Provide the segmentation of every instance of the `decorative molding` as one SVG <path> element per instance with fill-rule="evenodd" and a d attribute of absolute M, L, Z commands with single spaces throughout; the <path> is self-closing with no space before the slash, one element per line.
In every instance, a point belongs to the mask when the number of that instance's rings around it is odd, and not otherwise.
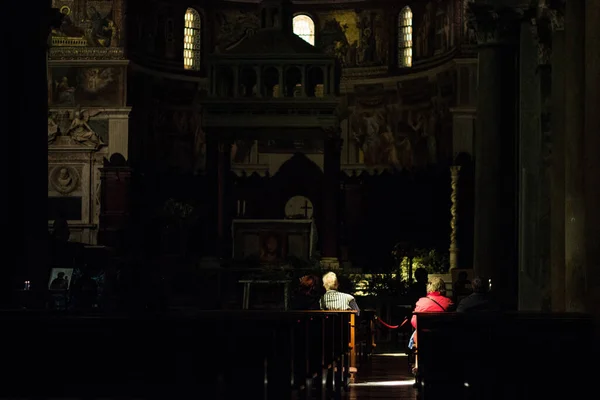
<path fill-rule="evenodd" d="M 481 46 L 492 46 L 509 44 L 515 42 L 518 36 L 518 23 L 522 20 L 523 14 L 523 10 L 516 10 L 509 7 L 497 8 L 488 4 L 474 3 L 470 3 L 468 7 L 468 23 L 470 28 L 474 29 L 478 45 Z"/>
<path fill-rule="evenodd" d="M 336 257 L 322 257 L 320 261 L 320 265 L 322 269 L 327 270 L 339 270 L 340 268 L 340 263 L 338 258 Z"/>
<path fill-rule="evenodd" d="M 342 70 L 341 80 L 351 80 L 359 78 L 363 78 L 374 77 L 388 74 L 390 68 L 386 65 L 386 66 L 367 67 L 357 68 L 346 68 Z"/>
<path fill-rule="evenodd" d="M 457 222 L 458 218 L 457 214 L 458 202 L 458 186 L 459 174 L 461 167 L 459 166 L 450 166 L 451 176 L 451 220 L 450 224 L 451 228 L 449 254 L 450 252 L 450 268 L 453 269 L 458 267 L 458 254 L 459 250 L 457 242 Z"/>
<path fill-rule="evenodd" d="M 125 60 L 124 48 L 118 47 L 66 47 L 66 44 L 59 47 L 51 47 L 49 50 L 49 59 L 52 60 Z"/>

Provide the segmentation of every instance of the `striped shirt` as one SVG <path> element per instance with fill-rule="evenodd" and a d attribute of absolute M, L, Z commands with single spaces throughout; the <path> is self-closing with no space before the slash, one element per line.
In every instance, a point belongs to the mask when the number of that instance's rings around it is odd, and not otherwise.
<path fill-rule="evenodd" d="M 355 299 L 352 295 L 336 291 L 337 290 L 328 290 L 321 299 L 321 309 L 328 310 L 354 310 L 360 313 L 360 309 L 357 304 Z"/>

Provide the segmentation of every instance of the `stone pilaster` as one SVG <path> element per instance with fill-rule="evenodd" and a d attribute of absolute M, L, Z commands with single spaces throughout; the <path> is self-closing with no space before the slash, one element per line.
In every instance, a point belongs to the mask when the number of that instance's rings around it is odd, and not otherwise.
<path fill-rule="evenodd" d="M 109 113 L 109 136 L 108 147 L 109 157 L 116 153 L 120 154 L 127 160 L 129 157 L 129 116 L 130 108 L 125 109 Z"/>
<path fill-rule="evenodd" d="M 600 159 L 598 153 L 600 149 L 600 2 L 587 0 L 585 14 L 585 113 L 584 156 L 586 224 L 585 230 L 587 275 L 587 311 L 594 313 L 600 328 L 600 247 L 598 243 L 600 236 Z"/>
<path fill-rule="evenodd" d="M 566 94 L 565 77 L 565 50 L 564 9 L 556 10 L 549 11 L 552 30 L 551 81 L 551 102 L 552 106 L 551 133 L 552 148 L 551 161 L 551 234 L 550 242 L 551 248 L 551 306 L 553 312 L 565 312 L 565 306 L 565 186 L 565 98 Z"/>
<path fill-rule="evenodd" d="M 323 214 L 323 226 L 322 230 L 323 234 L 322 257 L 321 264 L 324 269 L 335 269 L 339 268 L 339 231 L 340 211 L 338 206 L 340 198 L 340 165 L 342 144 L 342 140 L 339 135 L 339 129 L 334 128 L 326 132 L 324 151 Z"/>
<path fill-rule="evenodd" d="M 493 287 L 505 307 L 512 308 L 516 307 L 517 257 L 517 158 L 516 149 L 517 103 L 517 37 L 520 15 L 510 8 L 496 9 L 490 6 L 473 3 L 469 7 L 471 24 L 475 29 L 478 42 L 478 92 L 476 133 L 474 157 L 475 163 L 474 271 L 476 275 L 491 276 Z"/>
<path fill-rule="evenodd" d="M 566 311 L 573 312 L 585 312 L 585 290 L 586 286 L 585 253 L 586 239 L 585 235 L 584 162 L 585 70 L 584 30 L 585 6 L 584 0 L 569 0 L 566 4 L 565 23 L 566 27 L 565 32 L 566 57 L 565 62 L 566 75 L 565 118 L 565 258 L 566 265 L 565 276 L 565 291 Z"/>

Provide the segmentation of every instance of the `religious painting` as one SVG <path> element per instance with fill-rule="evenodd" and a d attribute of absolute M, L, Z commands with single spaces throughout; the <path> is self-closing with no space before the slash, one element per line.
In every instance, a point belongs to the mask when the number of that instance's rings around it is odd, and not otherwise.
<path fill-rule="evenodd" d="M 253 32 L 260 28 L 260 20 L 256 10 L 245 10 L 218 10 L 214 15 L 216 30 L 216 47 L 221 51 L 225 51 L 238 43 Z"/>
<path fill-rule="evenodd" d="M 58 8 L 64 16 L 60 27 L 56 28 L 52 30 L 52 44 L 55 46 L 77 46 L 110 47 L 118 46 L 119 28 L 121 20 L 120 12 L 114 11 L 113 0 L 53 0 L 53 7 Z"/>
<path fill-rule="evenodd" d="M 416 11 L 414 20 L 416 21 L 414 32 L 414 44 L 413 42 L 414 55 L 416 59 L 420 59 L 433 56 L 434 52 L 435 29 L 436 17 L 435 6 L 433 1 L 429 1 L 422 10 Z"/>
<path fill-rule="evenodd" d="M 52 268 L 48 284 L 48 289 L 52 291 L 65 291 L 70 288 L 73 272 L 73 268 Z"/>
<path fill-rule="evenodd" d="M 256 259 L 263 263 L 283 263 L 291 257 L 308 261 L 312 254 L 315 239 L 314 232 L 314 222 L 310 220 L 263 220 L 235 219 L 232 224 L 233 234 L 233 258 L 238 259 Z"/>
<path fill-rule="evenodd" d="M 258 140 L 258 151 L 261 153 L 278 153 L 293 154 L 297 153 L 312 154 L 323 154 L 323 140 L 315 139 L 310 140 L 306 139 L 289 139 L 287 140 Z"/>
<path fill-rule="evenodd" d="M 52 66 L 50 72 L 50 88 L 51 92 L 49 96 L 52 105 L 57 106 L 73 106 L 77 105 L 86 106 L 120 106 L 124 105 L 124 84 L 125 72 L 122 67 L 90 67 L 68 66 Z"/>
<path fill-rule="evenodd" d="M 261 263 L 278 263 L 284 261 L 287 255 L 286 249 L 287 245 L 287 241 L 284 233 L 271 231 L 269 232 L 265 232 L 259 235 L 260 250 L 259 259 Z"/>
<path fill-rule="evenodd" d="M 320 27 L 318 44 L 327 54 L 337 57 L 340 61 L 343 67 L 360 67 L 379 66 L 387 63 L 388 53 L 386 32 L 382 10 L 368 10 L 358 13 L 348 10 L 340 10 L 319 14 Z"/>

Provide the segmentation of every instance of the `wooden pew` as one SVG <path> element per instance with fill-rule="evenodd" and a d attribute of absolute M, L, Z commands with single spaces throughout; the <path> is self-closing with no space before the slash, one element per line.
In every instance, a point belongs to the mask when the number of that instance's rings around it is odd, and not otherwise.
<path fill-rule="evenodd" d="M 3 378 L 3 393 L 7 395 L 30 396 L 137 396 L 141 398 L 170 398 L 177 396 L 225 399 L 238 397 L 264 399 L 291 399 L 294 388 L 305 398 L 341 397 L 348 380 L 352 311 L 240 311 L 204 311 L 145 317 L 89 317 L 58 314 L 0 314 L 5 341 L 10 344 L 2 360 L 8 373 Z"/>
<path fill-rule="evenodd" d="M 428 313 L 418 314 L 419 360 L 419 373 L 421 381 L 421 395 L 423 400 L 446 398 L 475 399 L 479 400 L 500 399 L 557 398 L 557 393 L 567 393 L 570 398 L 581 398 L 589 388 L 592 369 L 585 366 L 592 362 L 593 322 L 589 316 L 576 314 L 516 313 L 484 313 L 474 314 L 452 313 Z"/>

